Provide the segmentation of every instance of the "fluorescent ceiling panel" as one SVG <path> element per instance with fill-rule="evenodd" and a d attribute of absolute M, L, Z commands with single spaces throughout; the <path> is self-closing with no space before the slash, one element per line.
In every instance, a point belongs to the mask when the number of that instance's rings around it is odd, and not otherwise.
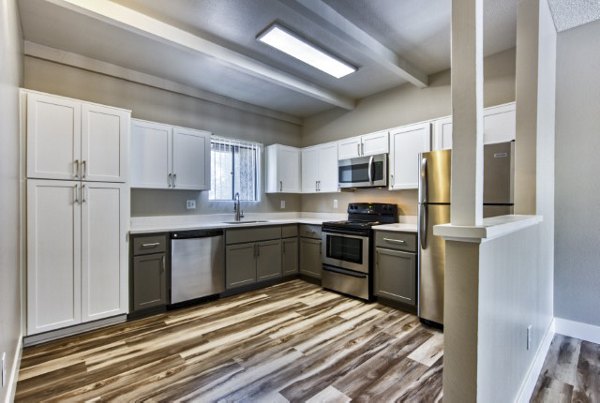
<path fill-rule="evenodd" d="M 277 25 L 273 25 L 258 36 L 258 40 L 283 52 L 332 76 L 338 78 L 343 77 L 356 71 L 356 68 L 330 55 L 287 30 Z"/>

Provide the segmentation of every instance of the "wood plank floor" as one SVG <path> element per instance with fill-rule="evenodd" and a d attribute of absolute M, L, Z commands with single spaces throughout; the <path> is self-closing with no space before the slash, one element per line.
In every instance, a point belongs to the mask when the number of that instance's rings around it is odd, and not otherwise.
<path fill-rule="evenodd" d="M 541 402 L 600 402 L 600 345 L 562 335 L 556 334 L 553 340 L 533 394 L 531 401 L 536 403 Z"/>
<path fill-rule="evenodd" d="M 142 401 L 245 401 L 284 402 L 371 401 L 376 402 L 399 401 L 433 402 L 441 400 L 442 388 L 443 335 L 421 325 L 417 317 L 375 303 L 368 304 L 323 290 L 319 287 L 298 279 L 281 284 L 194 307 L 177 310 L 24 349 L 16 396 L 16 401 Z"/>

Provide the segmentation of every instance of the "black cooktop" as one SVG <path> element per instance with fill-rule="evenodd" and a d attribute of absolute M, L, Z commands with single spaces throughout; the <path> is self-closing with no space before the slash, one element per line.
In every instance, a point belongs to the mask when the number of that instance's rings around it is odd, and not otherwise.
<path fill-rule="evenodd" d="M 323 224 L 323 228 L 358 230 L 367 230 L 376 225 L 394 223 L 398 223 L 398 210 L 397 205 L 385 203 L 350 203 L 348 206 L 348 220 L 325 222 Z"/>

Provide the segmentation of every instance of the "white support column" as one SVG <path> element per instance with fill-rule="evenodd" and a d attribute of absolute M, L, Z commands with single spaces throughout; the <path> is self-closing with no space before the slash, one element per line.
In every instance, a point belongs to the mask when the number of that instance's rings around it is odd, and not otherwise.
<path fill-rule="evenodd" d="M 453 122 L 451 224 L 459 226 L 478 226 L 482 224 L 483 216 L 483 0 L 452 0 L 452 52 L 451 75 Z"/>

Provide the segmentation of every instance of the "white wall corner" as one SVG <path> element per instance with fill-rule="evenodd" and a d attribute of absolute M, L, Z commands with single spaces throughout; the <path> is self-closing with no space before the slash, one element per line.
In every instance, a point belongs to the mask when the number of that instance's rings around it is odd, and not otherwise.
<path fill-rule="evenodd" d="M 600 326 L 570 320 L 556 317 L 555 320 L 555 333 L 583 340 L 598 344 L 600 344 Z"/>
<path fill-rule="evenodd" d="M 15 397 L 21 360 L 23 348 L 23 337 L 22 333 L 19 337 L 19 341 L 13 358 L 13 362 L 8 379 L 7 388 L 5 403 L 10 403 L 15 401 Z"/>
<path fill-rule="evenodd" d="M 530 400 L 535 388 L 537 382 L 545 361 L 546 357 L 555 334 L 556 323 L 554 317 L 548 326 L 537 351 L 517 395 L 515 402 L 520 403 L 528 403 Z"/>

